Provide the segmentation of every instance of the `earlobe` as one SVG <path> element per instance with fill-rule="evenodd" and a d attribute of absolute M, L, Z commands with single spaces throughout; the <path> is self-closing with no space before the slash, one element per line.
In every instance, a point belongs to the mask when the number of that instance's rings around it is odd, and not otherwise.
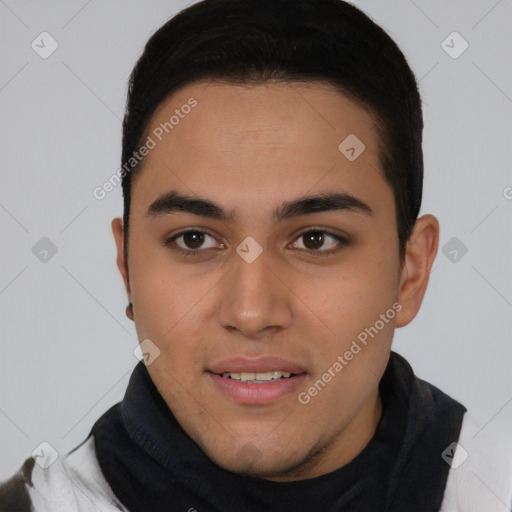
<path fill-rule="evenodd" d="M 437 253 L 439 237 L 439 223 L 433 215 L 424 215 L 417 220 L 412 234 L 407 244 L 406 254 L 400 281 L 399 299 L 402 309 L 396 318 L 396 327 L 402 327 L 411 322 L 420 309 L 427 286 L 432 266 Z"/>
<path fill-rule="evenodd" d="M 124 243 L 125 235 L 123 219 L 119 218 L 113 218 L 111 225 L 116 245 L 117 253 L 117 266 L 120 272 L 123 279 L 128 296 L 130 299 L 130 292 L 129 277 L 126 259 L 125 260 Z"/>

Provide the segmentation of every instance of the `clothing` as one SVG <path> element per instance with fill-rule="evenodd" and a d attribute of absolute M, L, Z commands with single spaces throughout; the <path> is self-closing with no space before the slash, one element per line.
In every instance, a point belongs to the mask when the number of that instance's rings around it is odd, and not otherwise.
<path fill-rule="evenodd" d="M 43 470 L 30 457 L 12 479 L 0 486 L 0 511 L 38 512 L 91 511 L 99 509 L 104 512 L 125 511 L 161 512 L 260 511 L 300 512 L 304 511 L 361 512 L 495 512 L 506 510 L 503 504 L 512 504 L 512 451 L 503 451 L 498 444 L 494 453 L 486 446 L 480 446 L 476 428 L 466 416 L 464 407 L 433 386 L 415 377 L 409 364 L 398 354 L 392 353 L 380 385 L 383 413 L 374 436 L 364 450 L 350 463 L 328 474 L 316 478 L 293 482 L 273 482 L 234 474 L 215 465 L 179 425 L 154 385 L 143 363 L 139 363 L 132 374 L 124 399 L 109 410 L 95 423 L 87 439 L 62 459 Z M 457 440 L 456 451 L 446 449 Z M 495 464 L 501 464 L 500 471 L 495 472 Z M 464 461 L 465 449 L 470 456 Z"/>

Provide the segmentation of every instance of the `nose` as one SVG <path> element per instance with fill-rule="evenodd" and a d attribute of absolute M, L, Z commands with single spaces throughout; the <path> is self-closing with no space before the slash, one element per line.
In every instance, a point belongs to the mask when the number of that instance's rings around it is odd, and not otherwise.
<path fill-rule="evenodd" d="M 232 270 L 228 273 L 218 309 L 218 318 L 223 327 L 232 332 L 236 332 L 247 338 L 258 340 L 266 337 L 290 326 L 293 317 L 292 312 L 293 294 L 290 289 L 282 267 L 278 265 L 276 261 L 271 261 L 264 251 L 256 260 L 249 263 L 236 255 Z"/>

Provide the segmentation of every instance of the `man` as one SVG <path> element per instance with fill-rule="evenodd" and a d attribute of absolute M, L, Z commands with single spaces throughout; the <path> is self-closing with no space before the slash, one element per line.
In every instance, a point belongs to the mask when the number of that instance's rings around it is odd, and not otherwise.
<path fill-rule="evenodd" d="M 122 177 L 125 218 L 112 220 L 118 264 L 129 298 L 127 314 L 134 322 L 144 359 L 133 372 L 124 400 L 105 413 L 94 425 L 87 439 L 63 458 L 44 468 L 30 458 L 0 492 L 0 510 L 260 511 L 498 511 L 512 503 L 512 475 L 509 452 L 472 442 L 474 431 L 463 406 L 433 386 L 416 378 L 406 360 L 391 351 L 394 329 L 411 323 L 421 306 L 438 245 L 439 224 L 431 214 L 419 217 L 423 181 L 421 103 L 414 77 L 396 43 L 359 10 L 339 0 L 206 0 L 183 11 L 153 34 L 132 74 L 123 131 Z M 482 478 L 492 492 L 475 492 L 471 478 Z"/>

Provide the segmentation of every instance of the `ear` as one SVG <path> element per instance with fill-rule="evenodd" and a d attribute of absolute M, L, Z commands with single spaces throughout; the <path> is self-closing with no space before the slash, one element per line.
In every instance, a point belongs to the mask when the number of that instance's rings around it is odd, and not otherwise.
<path fill-rule="evenodd" d="M 122 276 L 128 296 L 130 301 L 130 289 L 128 269 L 124 249 L 124 243 L 125 237 L 124 224 L 122 218 L 113 218 L 111 225 L 117 249 L 117 266 Z"/>
<path fill-rule="evenodd" d="M 402 310 L 396 315 L 396 327 L 402 327 L 411 322 L 418 312 L 422 303 L 429 279 L 432 266 L 438 249 L 439 237 L 439 221 L 432 215 L 424 215 L 417 220 L 406 248 L 406 254 L 401 273 L 398 302 L 402 305 Z"/>

